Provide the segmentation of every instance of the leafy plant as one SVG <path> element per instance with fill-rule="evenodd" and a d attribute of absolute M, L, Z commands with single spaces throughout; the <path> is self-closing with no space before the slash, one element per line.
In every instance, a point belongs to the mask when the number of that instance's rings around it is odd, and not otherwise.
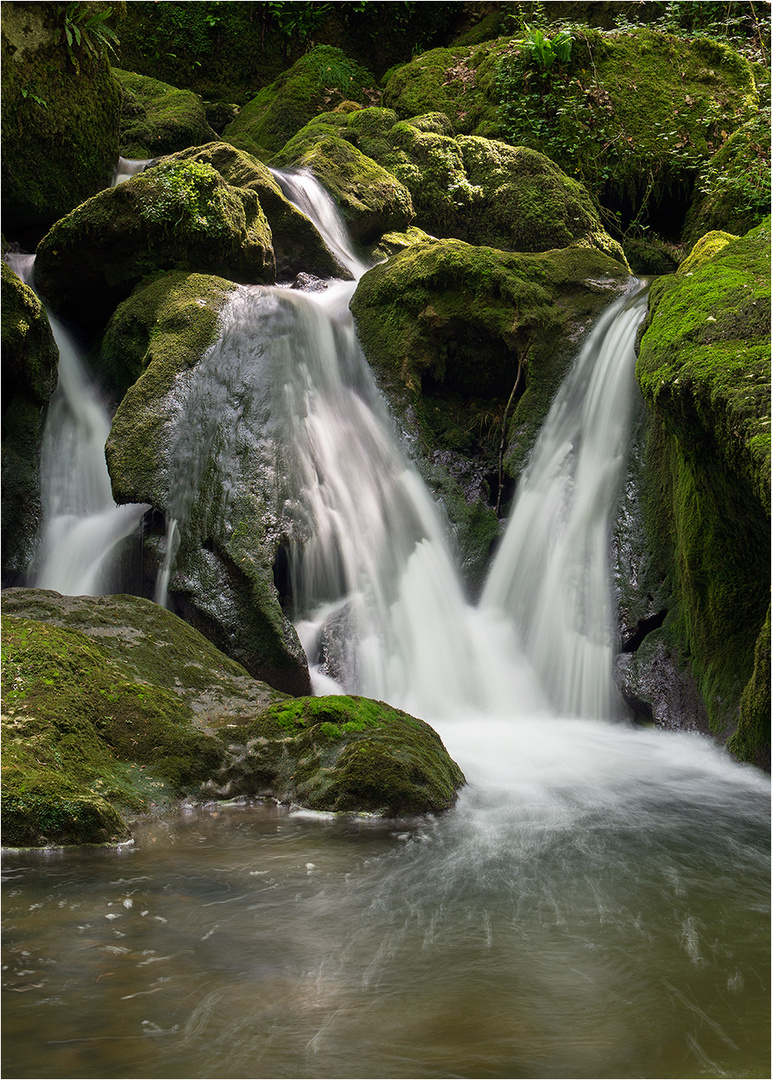
<path fill-rule="evenodd" d="M 525 49 L 538 68 L 545 72 L 550 70 L 556 61 L 566 62 L 571 59 L 572 36 L 568 30 L 559 30 L 552 38 L 548 38 L 540 28 L 525 24 L 526 36 L 518 41 Z"/>
<path fill-rule="evenodd" d="M 80 63 L 84 56 L 99 61 L 110 52 L 116 56 L 119 40 L 114 30 L 106 24 L 113 14 L 112 6 L 97 12 L 92 12 L 88 4 L 75 1 L 65 6 L 62 15 L 62 24 L 59 29 L 59 41 L 65 44 L 70 61 L 78 74 L 80 71 Z"/>

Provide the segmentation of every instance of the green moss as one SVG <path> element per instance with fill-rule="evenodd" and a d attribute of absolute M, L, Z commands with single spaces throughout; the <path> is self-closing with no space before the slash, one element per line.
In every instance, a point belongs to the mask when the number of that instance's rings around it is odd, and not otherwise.
<path fill-rule="evenodd" d="M 647 515 L 674 592 L 671 619 L 682 656 L 687 657 L 704 699 L 713 731 L 731 731 L 737 724 L 744 689 L 754 677 L 754 652 L 769 604 L 769 463 L 770 441 L 769 396 L 769 223 L 731 242 L 691 272 L 660 280 L 652 289 L 650 311 L 641 341 L 637 375 L 645 398 L 654 414 L 657 434 L 650 451 L 650 471 L 655 477 Z M 744 736 L 738 735 L 736 749 L 746 745 Z"/>
<path fill-rule="evenodd" d="M 115 188 L 99 193 L 57 223 L 38 245 L 35 276 L 41 291 L 58 307 L 66 308 L 70 317 L 92 324 L 104 325 L 111 313 L 141 279 L 161 270 L 184 270 L 217 273 L 236 281 L 258 282 L 273 280 L 274 266 L 270 229 L 255 191 L 228 185 L 210 164 L 194 161 L 174 161 L 154 167 Z"/>
<path fill-rule="evenodd" d="M 332 126 L 327 115 L 307 125 L 286 145 L 277 159 L 280 164 L 308 166 L 337 199 L 350 218 L 364 205 L 381 204 L 380 191 L 392 195 L 395 185 L 406 193 L 402 203 L 413 201 L 404 223 L 380 219 L 376 223 L 381 232 L 404 228 L 414 207 L 417 227 L 436 237 L 455 237 L 471 243 L 519 251 L 545 251 L 578 242 L 599 248 L 625 264 L 623 249 L 605 233 L 588 192 L 541 154 L 487 139 L 465 136 L 454 137 L 451 123 L 444 114 L 433 112 L 387 125 L 394 113 L 380 108 L 350 113 L 347 124 Z"/>
<path fill-rule="evenodd" d="M 761 222 L 770 211 L 770 111 L 768 107 L 758 111 L 751 119 L 731 135 L 702 170 L 698 181 L 695 199 L 687 218 L 684 231 L 685 239 L 692 242 L 710 230 L 728 230 L 732 233 L 743 234 Z"/>
<path fill-rule="evenodd" d="M 92 843 L 127 835 L 118 816 L 150 809 L 149 787 L 159 802 L 198 785 L 223 761 L 218 741 L 192 728 L 190 711 L 173 691 L 133 681 L 99 644 L 81 632 L 7 614 L 3 618 L 4 717 L 3 752 L 3 826 L 5 843 Z M 135 782 L 117 763 L 133 764 L 137 773 L 149 773 Z"/>
<path fill-rule="evenodd" d="M 294 278 L 301 271 L 324 278 L 341 275 L 341 268 L 312 223 L 287 200 L 269 168 L 251 154 L 226 143 L 217 141 L 202 147 L 192 147 L 168 157 L 164 162 L 192 161 L 212 166 L 229 185 L 255 192 L 270 226 L 278 279 Z"/>
<path fill-rule="evenodd" d="M 164 393 L 171 389 L 176 375 L 195 365 L 217 336 L 220 313 L 235 285 L 220 278 L 177 271 L 150 278 L 135 290 L 131 297 L 118 307 L 107 327 L 99 349 L 99 366 L 120 401 L 126 392 L 147 370 L 152 359 L 154 366 L 148 377 L 153 383 L 153 393 Z M 111 454 L 119 454 L 120 438 L 116 433 L 111 443 Z M 148 414 L 142 422 L 153 427 L 158 419 Z M 132 475 L 142 468 L 142 462 L 130 462 Z M 113 457 L 116 479 L 124 471 Z M 136 392 L 143 395 L 149 389 L 143 383 Z"/>
<path fill-rule="evenodd" d="M 720 231 L 711 231 L 700 238 L 679 266 L 678 273 L 682 276 L 690 275 L 704 263 L 709 261 L 729 243 L 738 238 L 730 233 Z"/>
<path fill-rule="evenodd" d="M 188 90 L 182 90 L 163 82 L 127 71 L 113 68 L 113 72 L 123 91 L 120 133 L 120 152 L 124 157 L 142 159 L 170 153 L 191 146 L 197 146 L 215 139 L 216 135 L 207 121 L 204 105 L 199 97 Z"/>
<path fill-rule="evenodd" d="M 394 816 L 439 812 L 451 807 L 465 778 L 447 754 L 438 735 L 426 724 L 383 703 L 359 697 L 301 698 L 269 709 L 249 725 L 222 735 L 232 740 L 232 761 L 225 771 L 229 793 L 268 794 L 283 801 L 293 801 L 315 810 L 373 812 Z"/>
<path fill-rule="evenodd" d="M 240 112 L 238 117 L 224 129 L 223 137 L 227 142 L 246 135 L 253 146 L 269 153 L 277 151 L 314 116 L 343 101 L 354 101 L 365 105 L 368 93 L 376 90 L 373 76 L 357 63 L 347 58 L 341 50 L 330 46 L 316 46 L 269 86 L 262 89 Z"/>
<path fill-rule="evenodd" d="M 3 9 L 2 46 L 2 174 L 4 230 L 9 237 L 25 226 L 50 224 L 108 184 L 118 155 L 118 125 L 120 109 L 120 89 L 105 59 L 84 61 L 76 73 L 63 44 L 56 43 L 56 32 L 48 5 L 9 5 Z"/>

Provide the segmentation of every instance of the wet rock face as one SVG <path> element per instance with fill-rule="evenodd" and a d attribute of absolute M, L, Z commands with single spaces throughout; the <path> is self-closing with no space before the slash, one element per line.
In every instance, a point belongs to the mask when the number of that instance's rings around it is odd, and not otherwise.
<path fill-rule="evenodd" d="M 675 274 L 655 283 L 640 342 L 637 375 L 650 416 L 638 486 L 643 530 L 652 561 L 659 567 L 658 608 L 668 613 L 651 644 L 644 637 L 639 659 L 624 661 L 626 685 L 639 700 L 650 695 L 652 712 L 657 722 L 679 723 L 667 700 L 665 668 L 688 668 L 704 705 L 711 732 L 744 761 L 768 763 L 769 729 L 769 638 L 769 221 L 740 238 L 710 233 Z M 696 711 L 687 701 L 684 706 L 692 717 Z M 637 691 L 631 687 L 635 677 L 642 681 Z M 644 663 L 650 650 L 652 671 Z"/>
<path fill-rule="evenodd" d="M 239 293 L 230 282 L 201 275 L 178 274 L 147 284 L 122 305 L 108 329 L 103 353 L 121 358 L 124 366 L 141 375 L 124 396 L 115 415 L 106 450 L 115 498 L 120 502 L 136 502 L 138 493 L 167 519 L 179 522 L 180 542 L 169 587 L 170 604 L 222 650 L 242 663 L 252 674 L 288 692 L 299 694 L 311 692 L 306 660 L 294 628 L 284 614 L 274 582 L 274 566 L 283 538 L 283 474 L 276 461 L 278 452 L 271 436 L 270 369 L 262 320 L 274 325 L 278 304 L 270 292 Z M 158 570 L 164 559 L 166 540 L 156 534 L 145 541 Z M 256 322 L 242 316 L 256 305 Z M 226 328 L 223 322 L 226 306 L 229 311 Z"/>

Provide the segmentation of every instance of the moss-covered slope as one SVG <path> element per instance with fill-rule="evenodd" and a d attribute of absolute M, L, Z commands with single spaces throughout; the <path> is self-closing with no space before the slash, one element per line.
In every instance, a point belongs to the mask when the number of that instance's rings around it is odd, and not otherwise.
<path fill-rule="evenodd" d="M 650 311 L 641 341 L 636 375 L 655 422 L 649 450 L 646 510 L 660 559 L 671 579 L 672 605 L 665 627 L 674 648 L 691 666 L 704 699 L 712 729 L 718 734 L 736 732 L 729 744 L 746 760 L 763 761 L 769 754 L 769 702 L 763 691 L 768 653 L 769 562 L 770 454 L 770 292 L 769 271 L 770 221 L 725 245 L 711 258 L 653 285 Z"/>

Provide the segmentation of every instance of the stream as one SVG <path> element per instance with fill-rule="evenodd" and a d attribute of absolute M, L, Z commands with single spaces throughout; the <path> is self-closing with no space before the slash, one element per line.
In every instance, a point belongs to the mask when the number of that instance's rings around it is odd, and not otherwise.
<path fill-rule="evenodd" d="M 118 849 L 4 853 L 4 1077 L 218 1078 L 343 1077 L 769 1077 L 769 779 L 700 736 L 628 725 L 611 679 L 613 643 L 607 545 L 626 461 L 636 329 L 645 312 L 645 293 L 635 281 L 589 335 L 539 437 L 479 605 L 470 604 L 457 577 L 443 517 L 402 452 L 355 339 L 347 305 L 355 283 L 339 283 L 308 296 L 280 289 L 240 287 L 224 317 L 222 341 L 199 369 L 217 374 L 225 400 L 238 400 L 240 423 L 264 424 L 263 414 L 244 405 L 239 382 L 251 376 L 239 342 L 270 326 L 261 370 L 288 372 L 264 406 L 287 441 L 282 449 L 309 541 L 290 554 L 299 630 L 319 692 L 360 692 L 414 712 L 435 726 L 469 781 L 455 809 L 441 818 L 399 821 L 316 814 L 269 805 L 188 805 L 178 817 L 140 822 L 133 842 Z M 179 497 L 173 528 L 184 529 L 199 474 L 186 466 L 181 442 Z M 320 646 L 331 617 L 345 622 L 345 641 L 334 665 Z M 211 415 L 205 386 L 190 384 L 186 418 Z M 299 203 L 308 181 L 283 175 L 282 183 Z M 173 568 L 169 559 L 156 594 L 163 600 Z"/>

